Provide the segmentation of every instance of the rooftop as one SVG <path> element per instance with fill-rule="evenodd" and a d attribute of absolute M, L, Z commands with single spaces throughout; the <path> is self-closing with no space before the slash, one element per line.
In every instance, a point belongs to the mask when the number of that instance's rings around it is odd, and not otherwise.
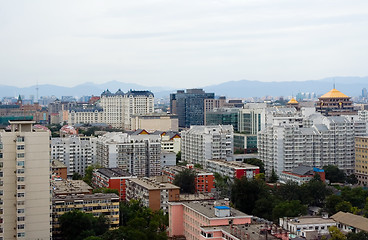
<path fill-rule="evenodd" d="M 92 187 L 91 187 L 86 183 L 82 180 L 57 180 L 53 181 L 52 182 L 53 193 L 56 195 L 66 195 L 82 193 L 88 193 L 92 191 Z"/>
<path fill-rule="evenodd" d="M 297 225 L 301 225 L 318 224 L 324 224 L 335 223 L 335 221 L 334 220 L 330 218 L 314 217 L 299 217 L 301 218 L 297 218 L 289 219 L 290 222 L 294 222 Z"/>
<path fill-rule="evenodd" d="M 294 98 L 293 98 L 287 103 L 290 104 L 298 104 L 298 101 Z"/>
<path fill-rule="evenodd" d="M 320 97 L 321 98 L 350 98 L 350 97 L 346 95 L 334 88 L 328 92 Z"/>
<path fill-rule="evenodd" d="M 100 168 L 96 170 L 95 171 L 109 178 L 118 177 L 126 177 L 131 176 L 131 174 L 125 171 L 124 171 L 120 168 Z"/>
<path fill-rule="evenodd" d="M 52 200 L 53 202 L 60 201 L 66 201 L 85 200 L 91 200 L 108 199 L 115 200 L 119 201 L 119 196 L 114 193 L 102 194 L 104 193 L 97 193 L 93 194 L 84 194 L 68 195 L 64 195 L 54 196 Z"/>
<path fill-rule="evenodd" d="M 233 161 L 220 160 L 216 160 L 212 159 L 213 160 L 207 160 L 207 161 L 216 163 L 222 165 L 226 165 L 224 166 L 231 167 L 237 169 L 244 169 L 242 168 L 251 169 L 259 169 L 259 167 L 254 165 L 249 164 L 241 162 Z"/>
<path fill-rule="evenodd" d="M 218 218 L 215 214 L 215 209 L 213 209 L 217 206 L 224 206 L 224 205 L 221 201 L 217 200 L 218 201 L 204 201 L 198 202 L 200 201 L 194 201 L 182 202 L 184 206 L 185 206 L 194 210 L 207 217 L 208 218 Z M 250 218 L 253 216 L 244 213 L 240 211 L 233 208 L 230 208 L 230 217 L 222 217 L 225 218 Z"/>
<path fill-rule="evenodd" d="M 270 234 L 268 234 L 266 238 L 266 231 L 269 227 L 270 226 L 259 224 L 243 224 L 239 225 L 229 225 L 215 226 L 210 226 L 200 227 L 205 231 L 212 231 L 221 230 L 237 238 L 238 239 L 270 239 L 268 240 L 278 239 L 280 239 Z"/>
<path fill-rule="evenodd" d="M 129 179 L 129 181 L 141 186 L 149 190 L 166 189 L 179 189 L 181 188 L 177 186 L 170 183 L 164 182 L 155 181 L 157 180 L 154 178 L 131 178 L 133 179 Z"/>
<path fill-rule="evenodd" d="M 355 215 L 351 213 L 348 213 L 342 212 L 341 211 L 331 216 L 331 218 L 335 220 L 337 222 L 339 222 L 345 225 L 351 226 L 358 229 L 368 232 L 368 218 L 366 218 L 362 216 Z"/>
<path fill-rule="evenodd" d="M 61 162 L 57 160 L 52 160 L 52 168 L 66 168 L 68 167 Z"/>

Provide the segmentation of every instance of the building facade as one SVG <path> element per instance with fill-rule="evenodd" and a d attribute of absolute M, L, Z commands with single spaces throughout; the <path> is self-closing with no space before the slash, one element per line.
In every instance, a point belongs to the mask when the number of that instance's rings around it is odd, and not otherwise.
<path fill-rule="evenodd" d="M 144 129 L 148 131 L 148 132 L 161 131 L 178 131 L 178 119 L 177 115 L 169 114 L 159 114 L 155 113 L 157 114 L 136 115 L 131 117 L 131 130 Z"/>
<path fill-rule="evenodd" d="M 136 178 L 134 179 L 129 179 L 127 182 L 127 194 L 126 198 L 128 202 L 132 199 L 136 199 L 140 200 L 144 207 L 148 207 L 154 211 L 163 210 L 166 214 L 168 210 L 168 203 L 172 201 L 180 201 L 180 187 L 174 185 L 168 182 L 158 181 L 154 178 Z"/>
<path fill-rule="evenodd" d="M 205 121 L 204 122 L 205 108 L 205 99 L 214 99 L 214 93 L 206 93 L 201 89 L 187 89 L 186 92 L 183 90 L 178 90 L 177 93 L 170 94 L 170 113 L 178 115 L 179 127 L 182 128 L 188 128 L 193 125 L 204 125 Z"/>
<path fill-rule="evenodd" d="M 368 137 L 366 136 L 364 137 L 356 137 L 355 140 L 355 176 L 357 177 L 358 183 L 359 185 L 364 186 L 368 186 Z"/>
<path fill-rule="evenodd" d="M 139 135 L 129 135 L 126 133 L 111 132 L 99 137 L 97 141 L 97 151 L 96 155 L 97 159 L 97 163 L 106 168 L 114 168 L 119 167 L 135 176 L 143 177 L 158 176 L 161 172 L 161 143 L 159 135 L 149 135 L 145 134 Z"/>
<path fill-rule="evenodd" d="M 199 164 L 203 166 L 205 165 L 205 160 L 212 159 L 222 159 L 231 160 L 233 153 L 233 126 L 229 125 L 217 125 L 215 126 L 193 126 L 188 130 L 182 132 L 181 147 L 182 160 L 194 164 Z"/>
<path fill-rule="evenodd" d="M 335 165 L 349 174 L 353 173 L 355 161 L 354 148 L 354 140 L 355 136 L 361 136 L 366 134 L 365 123 L 350 116 L 336 116 L 326 117 L 319 114 L 314 114 L 304 118 L 302 122 L 296 121 L 291 123 L 287 121 L 278 121 L 273 125 L 259 132 L 258 137 L 258 142 L 259 158 L 264 162 L 267 175 L 271 174 L 273 168 L 278 175 L 285 171 L 291 172 L 292 169 L 302 164 L 315 167 L 322 168 L 328 165 Z"/>
<path fill-rule="evenodd" d="M 240 162 L 231 161 L 219 160 L 207 160 L 205 165 L 205 169 L 210 172 L 217 173 L 230 178 L 231 179 L 235 178 L 240 179 L 243 177 L 245 177 L 249 179 L 254 179 L 255 175 L 260 173 L 260 168 L 257 166 L 252 165 Z"/>
<path fill-rule="evenodd" d="M 51 159 L 60 161 L 67 166 L 68 177 L 71 177 L 75 172 L 83 176 L 84 176 L 86 168 L 96 162 L 96 146 L 97 138 L 93 137 L 84 137 L 73 135 L 61 138 L 51 138 Z"/>
<path fill-rule="evenodd" d="M 319 112 L 325 116 L 329 116 L 350 115 L 356 115 L 358 111 L 354 110 L 353 104 L 349 96 L 346 95 L 334 88 L 332 90 L 318 98 L 319 100 L 316 107 L 316 111 Z"/>
<path fill-rule="evenodd" d="M 0 230 L 0 239 L 51 239 L 51 210 L 50 177 L 51 173 L 50 154 L 50 132 L 40 130 L 36 132 L 33 128 L 34 121 L 10 121 L 11 127 L 11 131 L 7 132 L 3 131 L 0 132 L 0 200 Z"/>

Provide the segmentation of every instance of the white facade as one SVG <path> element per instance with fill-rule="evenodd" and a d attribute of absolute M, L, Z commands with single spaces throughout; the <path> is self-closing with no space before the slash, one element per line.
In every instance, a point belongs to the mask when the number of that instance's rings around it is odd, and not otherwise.
<path fill-rule="evenodd" d="M 50 169 L 51 165 L 50 160 L 50 131 L 34 131 L 32 125 L 35 121 L 11 121 L 12 130 L 10 132 L 0 131 L 0 138 L 0 217 L 1 221 L 0 226 L 0 239 L 51 239 L 51 218 Z"/>
<path fill-rule="evenodd" d="M 156 176 L 160 175 L 161 167 L 160 168 L 161 150 L 160 135 L 129 135 L 126 133 L 111 132 L 99 137 L 97 141 L 97 163 L 107 168 L 112 168 L 119 167 L 127 171 L 133 175 L 142 177 L 145 176 Z"/>
<path fill-rule="evenodd" d="M 132 115 L 141 115 L 145 114 L 154 113 L 154 96 L 151 92 L 147 91 L 130 91 L 124 94 L 120 89 L 114 94 L 107 90 L 101 94 L 100 105 L 103 110 L 103 122 L 110 125 L 115 128 L 131 129 L 130 123 Z"/>
<path fill-rule="evenodd" d="M 229 125 L 218 125 L 214 126 L 193 126 L 188 130 L 182 132 L 181 146 L 182 158 L 183 161 L 187 161 L 188 163 L 199 164 L 203 166 L 205 165 L 205 160 L 214 159 L 225 159 L 229 161 L 232 160 L 233 150 L 233 126 Z"/>
<path fill-rule="evenodd" d="M 323 235 L 327 235 L 329 232 L 328 228 L 332 226 L 337 226 L 337 224 L 333 219 L 316 217 L 303 217 L 299 218 L 292 218 L 294 219 L 286 218 L 280 218 L 280 224 L 283 228 L 291 233 L 295 234 L 298 236 L 304 237 L 308 239 L 312 239 L 307 237 L 311 234 L 307 234 L 309 233 L 314 232 L 317 234 Z"/>
<path fill-rule="evenodd" d="M 97 108 L 94 108 L 90 109 L 73 109 L 68 112 L 63 111 L 60 115 L 61 116 L 62 115 L 64 120 L 64 114 L 66 115 L 67 113 L 68 124 L 71 125 L 89 123 L 87 124 L 103 123 L 104 121 L 104 115 L 102 109 Z"/>
<path fill-rule="evenodd" d="M 297 121 L 293 122 L 285 121 L 274 121 L 274 124 L 261 131 L 258 135 L 258 143 L 259 157 L 265 164 L 266 175 L 269 175 L 273 168 L 279 175 L 283 171 L 290 171 L 301 164 L 322 168 L 327 165 L 335 165 L 349 173 L 353 173 L 355 160 L 354 151 L 354 137 L 366 134 L 365 125 L 362 121 L 356 120 L 351 116 L 340 116 L 326 117 L 319 114 L 314 114 L 303 119 L 303 122 Z"/>
<path fill-rule="evenodd" d="M 83 176 L 84 176 L 86 168 L 96 162 L 96 144 L 97 138 L 95 137 L 67 136 L 69 137 L 57 138 L 51 138 L 51 159 L 55 160 L 59 160 L 67 166 L 68 176 L 72 176 L 74 173 L 78 173 Z"/>

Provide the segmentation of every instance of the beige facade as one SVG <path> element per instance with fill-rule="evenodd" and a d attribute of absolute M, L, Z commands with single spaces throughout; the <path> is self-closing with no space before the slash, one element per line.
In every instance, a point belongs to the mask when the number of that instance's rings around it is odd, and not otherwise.
<path fill-rule="evenodd" d="M 364 137 L 356 137 L 355 140 L 355 174 L 358 180 L 358 184 L 363 186 L 367 186 L 368 184 L 368 137 L 366 136 Z"/>
<path fill-rule="evenodd" d="M 11 132 L 0 132 L 0 203 L 0 217 L 1 221 L 0 226 L 0 239 L 40 239 L 47 240 L 51 238 L 51 206 L 50 183 L 50 133 L 47 131 L 35 131 L 32 126 L 35 121 L 10 121 L 11 125 Z"/>
<path fill-rule="evenodd" d="M 178 119 L 177 115 L 165 114 L 150 114 L 148 115 L 141 115 L 133 116 L 131 119 L 131 130 L 144 129 L 148 131 L 148 132 L 159 131 L 178 131 Z"/>

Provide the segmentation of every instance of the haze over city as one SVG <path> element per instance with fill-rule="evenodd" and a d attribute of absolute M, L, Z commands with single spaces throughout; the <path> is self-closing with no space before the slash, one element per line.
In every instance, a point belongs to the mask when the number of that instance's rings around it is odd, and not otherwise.
<path fill-rule="evenodd" d="M 2 37 L 0 41 L 0 84 L 25 87 L 37 84 L 50 84 L 72 86 L 86 82 L 91 82 L 100 84 L 113 80 L 150 86 L 163 86 L 175 88 L 201 87 L 241 79 L 265 81 L 295 81 L 319 79 L 336 76 L 367 76 L 367 69 L 368 1 L 293 1 L 289 0 L 279 1 L 175 1 L 59 1 L 0 1 L 0 30 Z"/>

